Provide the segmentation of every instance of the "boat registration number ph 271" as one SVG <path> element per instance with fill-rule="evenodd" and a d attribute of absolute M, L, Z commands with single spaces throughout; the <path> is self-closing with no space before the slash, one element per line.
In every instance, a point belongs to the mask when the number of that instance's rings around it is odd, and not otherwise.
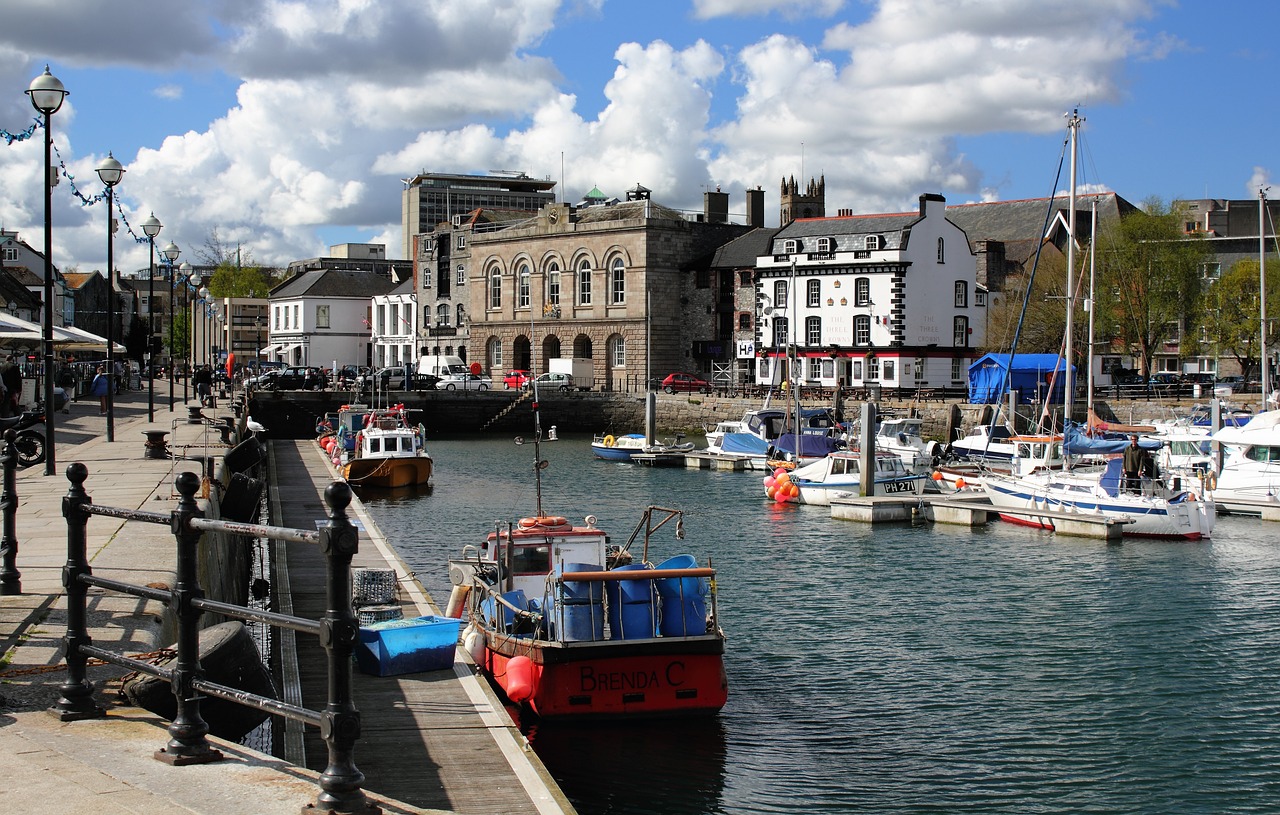
<path fill-rule="evenodd" d="M 904 480 L 902 481 L 891 481 L 883 482 L 880 486 L 885 494 L 911 493 L 916 491 L 916 485 L 914 480 Z"/>

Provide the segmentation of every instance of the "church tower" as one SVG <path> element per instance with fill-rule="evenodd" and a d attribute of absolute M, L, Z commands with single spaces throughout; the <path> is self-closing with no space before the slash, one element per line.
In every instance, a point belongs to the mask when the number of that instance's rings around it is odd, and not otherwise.
<path fill-rule="evenodd" d="M 799 187 L 793 175 L 790 179 L 784 178 L 781 185 L 780 208 L 780 224 L 785 225 L 799 218 L 818 218 L 825 217 L 825 176 L 820 176 L 818 180 L 810 179 L 804 195 L 799 194 Z"/>

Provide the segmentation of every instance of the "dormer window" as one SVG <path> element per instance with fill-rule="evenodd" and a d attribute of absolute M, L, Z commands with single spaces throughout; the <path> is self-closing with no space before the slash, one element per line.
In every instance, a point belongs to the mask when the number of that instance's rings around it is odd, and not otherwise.
<path fill-rule="evenodd" d="M 794 239 L 788 239 L 783 241 L 783 254 L 795 254 L 798 250 L 798 241 Z"/>
<path fill-rule="evenodd" d="M 829 237 L 821 237 L 817 239 L 816 250 L 819 253 L 824 253 L 829 254 L 834 252 L 835 247 L 833 238 Z"/>
<path fill-rule="evenodd" d="M 881 239 L 879 235 L 868 235 L 865 239 L 865 250 L 877 250 L 881 248 Z"/>

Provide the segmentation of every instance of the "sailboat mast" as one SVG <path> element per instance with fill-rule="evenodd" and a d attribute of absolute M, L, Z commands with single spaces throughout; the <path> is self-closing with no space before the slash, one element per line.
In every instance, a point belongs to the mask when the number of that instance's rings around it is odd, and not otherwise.
<path fill-rule="evenodd" d="M 792 257 L 791 268 L 790 291 L 790 303 L 792 315 L 788 331 L 789 339 L 787 358 L 787 374 L 791 384 L 790 388 L 792 396 L 793 412 L 793 428 L 796 466 L 799 466 L 801 456 L 800 429 L 800 411 L 799 396 L 797 387 L 798 381 L 795 371 L 797 349 L 796 330 L 796 322 L 798 311 L 798 293 L 796 289 L 796 261 Z"/>
<path fill-rule="evenodd" d="M 1266 248 L 1265 244 L 1266 204 L 1266 188 L 1259 188 L 1259 252 L 1260 274 L 1260 368 L 1261 411 L 1267 410 L 1268 404 L 1268 396 L 1269 370 L 1267 344 L 1266 274 L 1265 269 Z"/>
<path fill-rule="evenodd" d="M 1091 218 L 1091 234 L 1089 251 L 1090 269 L 1089 295 L 1087 302 L 1088 315 L 1087 386 L 1086 400 L 1088 413 L 1087 417 L 1092 415 L 1094 396 L 1094 372 L 1093 368 L 1094 348 L 1095 314 L 1096 307 L 1095 294 L 1096 265 L 1097 211 L 1097 200 L 1096 196 L 1092 199 Z"/>
<path fill-rule="evenodd" d="M 1066 298 L 1067 305 L 1065 338 L 1064 405 L 1063 427 L 1071 419 L 1073 412 L 1073 386 L 1072 375 L 1074 316 L 1074 277 L 1076 222 L 1077 148 L 1077 139 L 1078 129 L 1083 120 L 1078 115 L 1078 110 L 1073 110 L 1068 122 L 1070 133 L 1070 176 L 1067 253 Z"/>

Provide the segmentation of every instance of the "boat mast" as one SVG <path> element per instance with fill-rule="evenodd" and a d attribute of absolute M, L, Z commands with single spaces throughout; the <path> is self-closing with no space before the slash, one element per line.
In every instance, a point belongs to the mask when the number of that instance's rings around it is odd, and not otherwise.
<path fill-rule="evenodd" d="M 1087 417 L 1092 416 L 1094 396 L 1094 376 L 1093 363 L 1094 355 L 1095 303 L 1096 255 L 1097 223 L 1097 196 L 1092 199 L 1091 216 L 1091 234 L 1089 251 L 1090 271 L 1089 295 L 1086 302 L 1088 313 L 1088 343 L 1087 392 L 1086 396 L 1087 408 Z"/>
<path fill-rule="evenodd" d="M 800 406 L 798 388 L 798 378 L 795 373 L 796 355 L 798 351 L 796 341 L 796 328 L 798 292 L 796 290 L 796 262 L 793 256 L 791 264 L 790 293 L 791 318 L 788 332 L 789 338 L 787 358 L 787 375 L 791 385 L 793 412 L 793 430 L 795 450 L 795 462 L 798 467 L 801 456 L 800 444 Z"/>
<path fill-rule="evenodd" d="M 547 465 L 541 460 L 540 453 L 541 430 L 537 379 L 538 373 L 536 369 L 536 330 L 534 310 L 531 305 L 532 297 L 530 295 L 530 363 L 529 372 L 532 378 L 532 406 L 534 421 L 534 445 L 535 455 L 534 468 L 536 492 L 536 517 L 543 517 L 541 482 L 541 471 Z M 532 296 L 532 274 L 530 270 L 527 274 L 529 287 Z"/>
<path fill-rule="evenodd" d="M 1267 344 L 1266 276 L 1265 271 L 1266 248 L 1265 243 L 1266 205 L 1266 187 L 1259 189 L 1259 252 L 1260 274 L 1260 356 L 1261 411 L 1267 410 L 1269 393 L 1268 392 L 1269 370 Z"/>
<path fill-rule="evenodd" d="M 1083 120 L 1079 117 L 1077 108 L 1070 115 L 1068 122 L 1070 133 L 1070 177 L 1067 254 L 1066 295 L 1067 307 L 1065 337 L 1064 405 L 1063 429 L 1071 419 L 1073 414 L 1073 387 L 1072 374 L 1074 315 L 1074 274 L 1076 227 L 1077 138 L 1078 129 Z"/>

